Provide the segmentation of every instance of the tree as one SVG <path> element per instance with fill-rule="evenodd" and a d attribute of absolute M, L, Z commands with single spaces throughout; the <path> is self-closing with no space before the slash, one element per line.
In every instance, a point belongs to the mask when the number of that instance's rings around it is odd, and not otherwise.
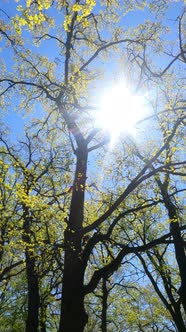
<path fill-rule="evenodd" d="M 55 177 L 58 172 L 57 160 L 59 158 L 56 146 L 55 151 L 46 149 L 41 142 L 38 144 L 39 135 L 30 137 L 26 132 L 26 141 L 20 141 L 20 147 L 10 146 L 2 135 L 0 139 L 2 145 L 1 155 L 9 159 L 9 164 L 6 165 L 2 164 L 7 173 L 11 167 L 12 177 L 16 179 L 11 186 L 4 177 L 4 186 L 2 189 L 3 204 L 2 209 L 2 245 L 2 249 L 6 248 L 5 241 L 5 234 L 6 228 L 10 227 L 11 233 L 7 231 L 6 239 L 9 243 L 16 240 L 19 250 L 12 243 L 8 248 L 10 255 L 13 248 L 17 260 L 19 256 L 25 255 L 25 269 L 23 266 L 23 259 L 18 260 L 16 263 L 11 262 L 10 266 L 3 267 L 1 279 L 7 281 L 6 276 L 12 277 L 11 269 L 15 273 L 15 268 L 21 266 L 22 270 L 13 275 L 17 275 L 24 271 L 27 280 L 28 296 L 28 302 L 26 328 L 28 330 L 33 329 L 37 330 L 43 321 L 45 302 L 56 282 L 57 274 L 56 270 L 52 282 L 48 276 L 53 270 L 53 264 L 59 254 L 58 238 L 55 234 L 57 225 L 58 214 L 60 218 L 65 215 L 64 209 L 58 207 L 58 196 L 67 197 L 68 191 L 61 192 L 61 187 L 65 185 L 65 172 L 68 172 L 69 167 L 65 161 L 60 166 L 60 173 L 56 180 Z M 15 205 L 12 216 L 9 211 L 10 197 Z M 50 291 L 47 291 L 45 284 L 44 275 L 50 282 Z M 59 182 L 62 175 L 64 180 L 60 188 L 60 195 L 58 191 Z M 7 226 L 10 216 L 15 225 Z M 55 227 L 50 224 L 55 214 Z M 7 255 L 7 252 L 2 250 L 2 255 Z M 6 210 L 6 214 L 5 223 L 3 215 Z M 18 156 L 21 150 L 23 156 Z M 65 150 L 63 150 L 63 158 L 65 154 Z M 39 316 L 39 307 L 40 309 L 40 317 Z M 8 199 L 5 198 L 8 194 Z M 59 265 L 58 270 L 61 270 Z M 53 164 L 55 158 L 55 165 Z M 56 187 L 56 181 L 58 182 Z"/>
<path fill-rule="evenodd" d="M 96 4 L 94 0 L 78 1 L 37 1 L 20 2 L 17 8 L 18 13 L 11 18 L 7 8 L 1 8 L 3 19 L 0 29 L 6 54 L 1 73 L 2 103 L 4 109 L 10 110 L 10 105 L 20 111 L 31 114 L 30 128 L 20 150 L 14 151 L 5 138 L 0 139 L 4 146 L 1 152 L 14 160 L 20 171 L 19 188 L 15 202 L 19 202 L 23 234 L 22 249 L 26 258 L 26 269 L 28 292 L 28 304 L 26 332 L 37 331 L 39 326 L 46 330 L 46 322 L 39 323 L 39 309 L 45 317 L 47 302 L 40 301 L 42 290 L 48 281 L 41 282 L 44 273 L 50 273 L 48 280 L 56 280 L 60 269 L 62 277 L 61 309 L 59 327 L 59 332 L 73 331 L 82 332 L 89 320 L 85 308 L 85 297 L 96 289 L 100 282 L 104 281 L 118 269 L 125 258 L 133 254 L 138 256 L 160 245 L 174 243 L 175 253 L 181 276 L 180 299 L 184 307 L 185 278 L 184 273 L 186 265 L 182 233 L 183 229 L 175 218 L 176 212 L 172 214 L 172 201 L 181 190 L 170 191 L 168 187 L 170 180 L 183 174 L 184 161 L 181 152 L 179 161 L 177 147 L 183 143 L 183 131 L 185 103 L 183 92 L 183 79 L 180 73 L 185 63 L 184 28 L 184 10 L 180 11 L 177 20 L 177 31 L 178 41 L 174 46 L 170 37 L 171 50 L 163 40 L 162 33 L 167 29 L 163 15 L 169 8 L 165 1 L 151 0 L 147 4 L 143 1 L 105 1 Z M 122 61 L 123 76 L 133 92 L 140 93 L 151 92 L 147 98 L 147 103 L 153 113 L 137 124 L 146 131 L 138 141 L 125 132 L 121 133 L 114 149 L 110 150 L 111 133 L 96 127 L 94 120 L 99 108 L 96 100 L 101 79 L 100 66 L 105 70 L 105 78 L 111 79 L 114 71 L 113 66 L 108 67 L 110 57 L 119 68 L 118 62 Z M 154 238 L 146 237 L 143 242 L 135 228 L 139 227 L 138 222 L 141 212 L 144 216 L 156 215 L 156 209 L 161 209 L 162 215 L 158 214 L 158 225 L 162 223 L 164 209 L 161 204 L 164 203 L 171 220 L 171 229 L 157 234 Z M 49 213 L 50 205 L 53 223 L 59 222 L 59 217 L 55 217 L 56 209 L 64 211 L 60 216 L 63 227 L 55 234 L 53 246 L 64 249 L 60 259 L 58 253 L 53 255 L 50 238 L 47 233 L 50 224 L 41 213 Z M 124 13 L 125 20 L 132 13 L 137 14 L 137 10 L 154 15 L 152 19 L 139 24 L 127 27 L 120 13 Z M 66 160 L 73 177 L 65 175 L 63 164 Z M 45 146 L 35 153 L 35 147 L 40 138 Z M 46 257 L 50 257 L 51 263 L 49 270 L 44 268 Z M 100 244 L 104 249 L 106 259 L 100 260 Z M 132 97 L 128 106 L 125 102 L 126 95 L 123 97 L 124 108 L 131 108 Z M 156 56 L 163 59 L 158 69 L 156 65 Z M 52 281 L 48 296 L 56 289 Z M 93 256 L 100 263 L 94 269 Z M 110 156 L 106 165 L 104 162 L 105 154 Z M 94 169 L 96 174 L 104 173 L 104 177 L 95 176 Z M 23 145 L 28 152 L 25 158 Z M 157 185 L 161 194 L 161 198 L 157 193 Z M 45 250 L 49 244 L 49 253 Z M 119 61 L 117 55 L 121 55 Z"/>

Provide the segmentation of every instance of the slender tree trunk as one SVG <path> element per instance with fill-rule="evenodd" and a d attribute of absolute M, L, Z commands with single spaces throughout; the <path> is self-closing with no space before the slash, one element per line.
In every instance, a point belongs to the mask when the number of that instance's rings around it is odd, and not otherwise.
<path fill-rule="evenodd" d="M 46 322 L 42 323 L 41 322 L 40 332 L 46 332 Z"/>
<path fill-rule="evenodd" d="M 164 305 L 165 307 L 169 312 L 177 328 L 177 331 L 181 332 L 185 332 L 186 328 L 183 317 L 181 312 L 179 303 L 174 300 L 174 298 L 172 294 L 172 289 L 167 285 L 169 285 L 168 281 L 165 276 L 164 270 L 159 268 L 159 272 L 161 276 L 164 286 L 168 298 L 165 297 L 162 292 L 161 288 L 159 288 L 158 284 L 149 270 L 145 261 L 143 257 L 139 254 L 137 254 L 137 255 L 141 262 L 143 266 L 145 272 L 151 282 L 153 286 L 155 291 Z M 155 254 L 158 259 L 159 264 L 161 267 L 161 265 L 159 258 L 162 256 L 158 254 L 158 250 L 155 250 Z M 147 254 L 152 264 L 154 264 L 154 260 L 152 259 L 152 255 L 147 252 Z M 165 263 L 165 261 L 164 260 L 163 263 L 163 267 Z"/>
<path fill-rule="evenodd" d="M 39 291 L 38 276 L 35 270 L 35 263 L 34 258 L 30 257 L 30 253 L 26 250 L 26 269 L 28 288 L 28 309 L 26 325 L 26 332 L 37 332 L 38 330 L 38 326 L 39 318 L 38 320 L 39 310 Z"/>
<path fill-rule="evenodd" d="M 84 308 L 84 294 L 83 289 L 84 271 L 84 267 L 82 263 L 81 240 L 80 231 L 83 223 L 84 199 L 87 164 L 87 157 L 88 155 L 86 145 L 81 145 L 83 146 L 76 151 L 77 159 L 75 177 L 73 187 L 72 197 L 69 217 L 67 229 L 65 230 L 64 247 L 65 252 L 63 280 L 62 299 L 59 332 L 83 332 L 85 326 L 88 320 L 88 317 Z"/>
<path fill-rule="evenodd" d="M 46 332 L 46 315 L 47 305 L 45 303 L 41 303 L 40 308 L 40 332 Z"/>
<path fill-rule="evenodd" d="M 174 242 L 175 254 L 179 270 L 181 281 L 181 285 L 179 291 L 180 298 L 185 312 L 186 314 L 186 257 L 185 253 L 184 244 L 181 233 L 179 227 L 180 226 L 178 221 L 176 208 L 174 204 L 171 201 L 168 197 L 165 203 L 165 204 L 168 211 L 169 217 L 171 221 L 170 226 L 170 230 L 172 234 Z"/>
<path fill-rule="evenodd" d="M 183 307 L 186 314 L 186 260 L 185 247 L 183 239 L 179 228 L 180 226 L 178 220 L 177 211 L 176 207 L 171 200 L 170 196 L 169 196 L 166 184 L 162 184 L 160 180 L 156 180 L 160 188 L 164 201 L 165 206 L 168 212 L 169 217 L 171 222 L 170 223 L 170 231 L 172 234 L 174 242 L 175 255 L 179 270 L 179 272 L 181 280 L 181 284 L 178 294 L 179 292 L 181 302 L 183 306 Z"/>
<path fill-rule="evenodd" d="M 24 215 L 23 213 L 24 221 L 24 226 L 23 224 L 24 230 L 23 240 L 25 243 L 26 247 L 25 251 L 26 263 L 26 273 L 27 277 L 28 293 L 28 308 L 26 324 L 26 332 L 37 332 L 38 330 L 39 318 L 39 301 L 40 303 L 39 294 L 39 284 L 34 255 L 34 251 L 32 247 L 30 229 L 30 223 L 29 212 L 27 207 L 24 207 Z"/>
<path fill-rule="evenodd" d="M 178 332 L 185 332 L 186 330 L 186 324 L 185 326 L 184 321 L 181 313 L 180 308 L 176 308 L 178 309 L 176 310 L 174 315 L 173 316 L 174 321 L 176 325 Z"/>
<path fill-rule="evenodd" d="M 102 312 L 101 321 L 102 319 L 101 324 L 101 331 L 103 332 L 107 332 L 107 302 L 108 296 L 107 283 L 106 278 L 103 278 L 102 283 Z"/>

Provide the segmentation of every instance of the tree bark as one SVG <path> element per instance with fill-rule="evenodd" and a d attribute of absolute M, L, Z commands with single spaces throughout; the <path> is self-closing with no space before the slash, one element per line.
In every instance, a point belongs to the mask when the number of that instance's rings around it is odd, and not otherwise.
<path fill-rule="evenodd" d="M 44 302 L 42 303 L 41 301 L 40 308 L 40 332 L 46 332 L 46 314 L 47 306 Z"/>
<path fill-rule="evenodd" d="M 26 246 L 25 250 L 26 266 L 26 271 L 28 290 L 28 307 L 26 323 L 26 332 L 37 332 L 38 330 L 39 318 L 39 301 L 40 303 L 39 294 L 39 284 L 38 275 L 36 270 L 36 266 L 35 262 L 34 253 L 31 241 L 30 224 L 29 212 L 27 207 L 24 207 L 24 212 L 23 216 L 24 220 L 24 224 L 23 226 L 24 230 L 23 241 L 24 241 Z"/>
<path fill-rule="evenodd" d="M 171 201 L 169 197 L 165 197 L 165 205 L 168 211 L 169 217 L 171 221 L 170 224 L 170 231 L 172 234 L 174 242 L 175 254 L 179 270 L 181 280 L 181 284 L 180 288 L 178 292 L 180 296 L 180 299 L 184 309 L 184 310 L 186 314 L 186 258 L 184 246 L 184 241 L 183 241 L 179 225 L 176 208 L 174 204 Z"/>
<path fill-rule="evenodd" d="M 165 272 L 163 268 L 159 268 L 159 273 L 161 276 L 167 296 L 167 297 L 164 296 L 161 289 L 157 283 L 156 278 L 155 280 L 153 276 L 149 270 L 145 261 L 143 257 L 139 254 L 137 254 L 137 255 L 141 262 L 143 266 L 145 272 L 151 282 L 153 286 L 155 291 L 164 305 L 165 307 L 169 312 L 179 332 L 184 332 L 186 328 L 183 317 L 181 312 L 179 303 L 175 301 L 175 300 L 172 294 L 172 287 L 168 286 L 170 284 L 169 283 L 165 275 Z M 160 263 L 159 258 L 163 259 L 162 258 L 157 249 L 156 249 L 154 253 L 156 256 L 159 262 L 160 267 L 165 265 L 165 261 L 164 261 Z M 153 260 L 151 254 L 147 252 L 147 254 L 152 264 L 153 264 Z"/>
<path fill-rule="evenodd" d="M 38 317 L 39 313 L 39 291 L 38 276 L 35 270 L 35 263 L 34 258 L 30 257 L 30 253 L 26 250 L 26 269 L 28 288 L 28 310 L 26 324 L 26 332 L 37 332 L 38 330 L 38 325 L 39 321 Z"/>
<path fill-rule="evenodd" d="M 180 227 L 178 219 L 177 210 L 176 206 L 172 202 L 168 192 L 167 186 L 167 182 L 166 180 L 163 184 L 158 178 L 157 182 L 161 191 L 162 197 L 163 197 L 165 206 L 168 212 L 168 213 L 170 220 L 170 231 L 172 234 L 174 242 L 175 256 L 178 265 L 181 282 L 181 286 L 180 287 L 178 293 L 185 312 L 186 314 L 186 260 L 185 247 L 183 239 L 181 234 Z"/>
<path fill-rule="evenodd" d="M 178 332 L 185 332 L 186 330 L 186 326 L 185 326 L 183 318 L 181 313 L 180 308 L 176 308 L 178 309 L 176 310 L 174 315 L 172 315 L 176 326 L 178 330 Z"/>
<path fill-rule="evenodd" d="M 78 148 L 76 152 L 77 157 L 75 177 L 74 181 L 73 188 L 68 225 L 64 235 L 64 248 L 65 252 L 64 267 L 63 282 L 62 295 L 61 312 L 59 332 L 83 332 L 85 326 L 88 320 L 88 317 L 84 308 L 84 291 L 83 287 L 84 275 L 84 266 L 82 260 L 82 238 L 79 231 L 81 230 L 83 222 L 85 186 L 87 166 L 87 160 L 88 154 L 86 145 L 82 144 L 81 148 Z"/>
<path fill-rule="evenodd" d="M 102 312 L 101 321 L 102 319 L 101 326 L 101 331 L 103 332 L 107 332 L 107 300 L 108 296 L 107 283 L 106 278 L 103 277 L 102 284 L 102 293 L 103 291 L 102 298 Z"/>
<path fill-rule="evenodd" d="M 63 284 L 62 297 L 61 320 L 60 325 L 59 332 L 69 332 L 71 331 L 82 332 L 87 322 L 87 316 L 85 312 L 84 305 L 84 295 L 83 288 L 84 270 L 83 268 L 80 247 L 80 237 L 79 240 L 76 233 L 73 233 L 66 229 L 65 236 L 65 258 L 64 269 Z"/>

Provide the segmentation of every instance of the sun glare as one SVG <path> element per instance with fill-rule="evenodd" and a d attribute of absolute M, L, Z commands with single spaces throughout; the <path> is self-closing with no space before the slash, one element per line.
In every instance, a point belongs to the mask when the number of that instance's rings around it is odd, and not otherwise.
<path fill-rule="evenodd" d="M 111 139 L 111 143 L 114 144 L 120 134 L 124 132 L 128 134 L 135 135 L 136 131 L 136 126 L 137 122 L 144 118 L 147 111 L 144 97 L 136 94 L 132 94 L 128 88 L 123 84 L 119 84 L 110 89 L 106 92 L 102 98 L 101 105 L 98 115 L 97 119 L 97 123 L 99 127 L 100 127 L 110 135 Z"/>

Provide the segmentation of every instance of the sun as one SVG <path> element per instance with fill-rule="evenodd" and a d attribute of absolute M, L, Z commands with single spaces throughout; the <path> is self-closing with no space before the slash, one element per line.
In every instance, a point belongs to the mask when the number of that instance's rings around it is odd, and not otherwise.
<path fill-rule="evenodd" d="M 107 90 L 104 94 L 101 101 L 101 106 L 97 115 L 97 123 L 99 127 L 110 135 L 111 141 L 113 145 L 122 132 L 133 135 L 136 133 L 136 124 L 143 118 L 144 118 L 147 111 L 145 97 L 140 95 L 131 93 L 125 84 L 118 84 Z"/>

